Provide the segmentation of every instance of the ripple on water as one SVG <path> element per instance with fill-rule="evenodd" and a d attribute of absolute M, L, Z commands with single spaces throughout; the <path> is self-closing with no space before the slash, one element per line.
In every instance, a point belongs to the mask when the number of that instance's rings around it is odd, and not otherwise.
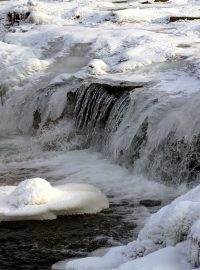
<path fill-rule="evenodd" d="M 51 265 L 60 260 L 69 258 L 85 256 L 89 253 L 101 247 L 107 247 L 127 243 L 133 239 L 133 232 L 136 226 L 134 223 L 130 223 L 122 218 L 118 212 L 118 209 L 123 206 L 124 208 L 124 201 L 122 205 L 111 205 L 110 209 L 106 210 L 101 213 L 93 215 L 69 216 L 60 217 L 56 220 L 38 221 L 34 221 L 4 222 L 0 223 L 0 260 L 1 270 L 11 270 L 22 269 L 31 270 L 35 269 L 40 270 L 45 269 L 50 269 Z"/>

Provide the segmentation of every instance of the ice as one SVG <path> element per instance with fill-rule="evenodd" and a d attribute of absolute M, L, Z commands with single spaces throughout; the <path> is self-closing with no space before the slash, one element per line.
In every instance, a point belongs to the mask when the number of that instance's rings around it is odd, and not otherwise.
<path fill-rule="evenodd" d="M 89 72 L 93 75 L 98 75 L 105 74 L 108 69 L 108 67 L 106 63 L 99 59 L 94 59 L 90 61 L 88 65 Z"/>
<path fill-rule="evenodd" d="M 45 71 L 50 67 L 56 67 L 58 62 L 69 53 L 70 49 L 73 45 L 78 43 L 83 45 L 90 44 L 90 50 L 84 55 L 93 62 L 96 59 L 105 63 L 104 68 L 102 64 L 95 64 L 95 69 L 91 70 L 86 63 L 78 69 L 79 73 L 71 71 L 77 76 L 88 77 L 93 73 L 99 76 L 112 75 L 108 78 L 114 79 L 119 73 L 124 74 L 131 72 L 132 81 L 135 79 L 135 72 L 147 66 L 151 69 L 155 63 L 168 63 L 168 61 L 174 62 L 181 59 L 185 59 L 184 63 L 182 67 L 188 68 L 188 76 L 191 71 L 195 76 L 199 77 L 199 62 L 198 58 L 199 44 L 199 27 L 198 20 L 168 23 L 170 16 L 198 16 L 199 12 L 198 1 L 169 1 L 166 3 L 153 3 L 149 5 L 142 4 L 138 1 L 118 4 L 110 1 L 87 1 L 87 7 L 84 1 L 39 1 L 20 1 L 14 2 L 6 2 L 7 4 L 1 4 L 3 8 L 0 14 L 3 22 L 0 37 L 2 50 L 0 52 L 0 62 L 1 63 L 0 73 L 3 80 L 1 83 L 9 87 L 14 85 L 15 89 L 20 89 L 29 82 L 37 83 L 39 78 L 43 77 Z M 10 32 L 5 28 L 8 12 L 18 12 L 19 14 L 30 13 L 28 18 L 10 26 Z M 48 52 L 45 52 L 46 57 L 44 57 L 44 48 L 50 48 L 49 44 L 54 44 Z M 144 75 L 140 77 L 143 81 L 148 78 Z M 54 68 L 55 76 L 59 75 L 60 70 L 56 73 Z M 147 80 L 154 80 L 152 76 Z M 56 48 L 60 48 L 56 54 Z M 156 78 L 162 80 L 160 76 Z M 187 9 L 184 8 L 187 3 Z M 62 73 L 68 73 L 63 70 Z"/>
<path fill-rule="evenodd" d="M 84 184 L 68 184 L 52 187 L 50 183 L 43 179 L 38 178 L 23 180 L 18 186 L 14 187 L 15 186 L 0 187 L 0 221 L 25 220 L 32 220 L 55 219 L 59 215 L 64 215 L 87 214 L 96 213 L 104 209 L 110 207 L 107 198 L 96 188 L 90 185 Z"/>

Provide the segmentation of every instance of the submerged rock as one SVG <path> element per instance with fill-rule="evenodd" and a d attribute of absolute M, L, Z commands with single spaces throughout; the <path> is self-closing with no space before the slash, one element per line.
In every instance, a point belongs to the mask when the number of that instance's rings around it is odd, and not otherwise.
<path fill-rule="evenodd" d="M 145 200 L 141 200 L 139 203 L 139 204 L 144 206 L 147 207 L 152 207 L 159 206 L 163 203 L 162 202 L 161 200 L 154 200 L 149 199 Z"/>

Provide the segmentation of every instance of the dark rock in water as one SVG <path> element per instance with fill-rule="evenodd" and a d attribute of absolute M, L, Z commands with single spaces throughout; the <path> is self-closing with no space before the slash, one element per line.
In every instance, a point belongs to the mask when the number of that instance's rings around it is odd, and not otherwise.
<path fill-rule="evenodd" d="M 30 16 L 30 12 L 28 12 L 20 13 L 15 11 L 11 11 L 7 14 L 7 18 L 10 24 L 12 24 L 12 25 L 16 23 L 19 24 L 20 21 L 25 20 Z"/>
<path fill-rule="evenodd" d="M 128 149 L 125 150 L 127 151 L 122 151 L 121 149 L 120 155 L 121 153 L 120 160 L 120 164 L 124 164 L 128 167 L 133 167 L 136 160 L 140 158 L 140 153 L 145 146 L 146 143 L 148 138 L 147 139 L 148 122 L 148 118 L 146 118 L 141 125 L 133 139 Z"/>
<path fill-rule="evenodd" d="M 154 0 L 154 2 L 158 3 L 156 2 L 160 3 L 158 2 L 163 3 L 168 2 L 170 0 Z"/>
<path fill-rule="evenodd" d="M 147 200 L 141 200 L 139 203 L 139 204 L 144 206 L 147 207 L 152 207 L 159 206 L 163 203 L 161 202 L 163 201 L 157 200 L 145 199 Z"/>
<path fill-rule="evenodd" d="M 115 96 L 118 97 L 124 92 L 128 92 L 134 90 L 132 89 L 141 88 L 145 85 L 140 83 L 137 84 L 125 82 L 111 82 L 101 81 L 99 82 L 91 83 L 90 87 L 91 86 L 95 85 L 95 86 L 100 88 L 100 87 L 104 88 L 106 92 Z"/>
<path fill-rule="evenodd" d="M 34 129 L 39 129 L 41 121 L 41 112 L 40 114 L 39 110 L 37 110 L 34 112 L 33 119 L 33 124 L 32 125 Z"/>
<path fill-rule="evenodd" d="M 134 230 L 136 226 L 133 222 L 129 222 L 123 219 L 122 215 L 119 213 L 121 208 L 129 207 L 129 203 L 123 202 L 123 206 L 121 204 L 115 205 L 111 204 L 111 208 L 98 214 L 92 215 L 68 216 L 59 217 L 57 220 L 36 221 L 0 222 L 0 270 L 44 270 L 51 269 L 51 265 L 61 260 L 77 257 L 87 256 L 87 254 L 101 247 L 107 247 L 120 244 L 125 244 L 131 241 L 134 237 Z"/>
<path fill-rule="evenodd" d="M 122 3 L 128 3 L 128 1 L 126 0 L 115 0 L 117 1 L 113 1 L 112 3 L 117 4 L 122 4 L 120 3 L 124 4 Z"/>
<path fill-rule="evenodd" d="M 3 86 L 5 85 L 0 85 L 0 95 L 1 105 L 3 106 L 4 105 L 4 101 L 7 90 L 8 91 L 7 87 Z"/>
<path fill-rule="evenodd" d="M 67 117 L 72 118 L 73 116 L 73 114 L 75 106 L 75 101 L 76 103 L 75 97 L 75 93 L 71 92 L 68 92 L 67 95 L 66 105 L 65 109 L 63 113 L 63 118 L 64 116 Z"/>
<path fill-rule="evenodd" d="M 169 22 L 174 22 L 184 20 L 200 20 L 200 17 L 188 16 L 172 16 L 169 18 Z"/>
<path fill-rule="evenodd" d="M 142 1 L 144 2 L 140 2 L 140 4 L 153 4 L 151 2 L 147 1 Z"/>

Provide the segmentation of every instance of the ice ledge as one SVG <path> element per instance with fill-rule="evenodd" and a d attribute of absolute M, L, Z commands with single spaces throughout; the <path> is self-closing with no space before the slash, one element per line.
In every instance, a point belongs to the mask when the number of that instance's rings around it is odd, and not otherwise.
<path fill-rule="evenodd" d="M 84 184 L 69 184 L 52 187 L 46 180 L 39 178 L 32 178 L 34 179 L 29 179 L 22 182 L 17 186 L 0 187 L 0 221 L 27 220 L 34 220 L 55 219 L 59 215 L 91 214 L 99 212 L 104 209 L 109 207 L 109 202 L 105 195 L 98 189 L 90 185 Z"/>

